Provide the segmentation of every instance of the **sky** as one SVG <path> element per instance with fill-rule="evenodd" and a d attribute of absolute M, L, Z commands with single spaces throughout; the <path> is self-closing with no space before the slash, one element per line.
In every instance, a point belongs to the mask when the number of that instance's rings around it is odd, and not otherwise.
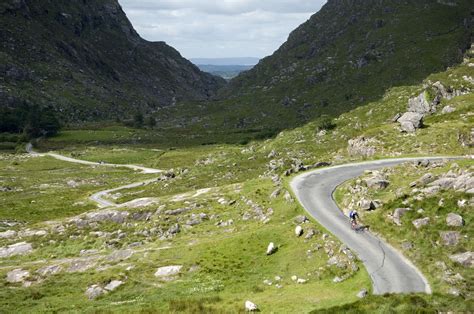
<path fill-rule="evenodd" d="M 281 44 L 285 42 L 290 32 L 319 10 L 326 0 L 118 0 L 137 32 L 148 41 L 164 41 L 175 48 L 186 58 L 264 57 L 272 54 Z"/>

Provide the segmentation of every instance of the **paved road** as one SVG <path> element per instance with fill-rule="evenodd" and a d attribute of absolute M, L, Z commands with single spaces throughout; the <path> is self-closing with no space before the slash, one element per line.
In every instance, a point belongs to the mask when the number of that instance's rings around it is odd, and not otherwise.
<path fill-rule="evenodd" d="M 418 158 L 404 158 L 398 159 L 383 160 L 344 165 L 316 170 L 301 175 L 292 180 L 291 186 L 297 197 L 308 213 L 356 253 L 364 264 L 372 280 L 374 294 L 395 293 L 405 293 L 420 292 L 431 293 L 430 287 L 426 279 L 418 269 L 400 253 L 392 247 L 375 236 L 368 231 L 357 233 L 351 229 L 349 220 L 337 206 L 332 195 L 337 186 L 350 179 L 362 175 L 365 170 L 373 170 L 385 167 L 394 166 L 407 161 L 421 160 Z M 433 160 L 444 158 L 422 158 Z"/>
<path fill-rule="evenodd" d="M 54 158 L 60 160 L 73 163 L 93 166 L 116 167 L 127 168 L 131 169 L 135 171 L 140 171 L 145 174 L 163 173 L 163 170 L 150 168 L 134 165 L 122 164 L 118 164 L 100 163 L 87 161 L 68 157 L 54 153 L 38 153 L 33 150 L 33 145 L 30 143 L 28 143 L 25 148 L 28 153 L 35 156 L 49 156 Z M 117 206 L 117 204 L 104 198 L 108 196 L 109 194 L 120 190 L 133 188 L 146 185 L 156 181 L 156 179 L 150 179 L 152 180 L 147 180 L 133 183 L 111 189 L 100 191 L 93 194 L 88 198 L 95 203 L 102 208 L 106 207 Z"/>

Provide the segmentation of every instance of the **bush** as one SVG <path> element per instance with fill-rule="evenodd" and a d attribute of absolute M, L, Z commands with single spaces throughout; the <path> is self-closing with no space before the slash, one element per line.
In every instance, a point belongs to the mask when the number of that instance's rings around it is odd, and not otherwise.
<path fill-rule="evenodd" d="M 324 130 L 328 131 L 334 129 L 336 126 L 333 121 L 329 116 L 324 115 L 323 117 L 322 115 L 317 124 L 317 130 L 318 132 Z"/>

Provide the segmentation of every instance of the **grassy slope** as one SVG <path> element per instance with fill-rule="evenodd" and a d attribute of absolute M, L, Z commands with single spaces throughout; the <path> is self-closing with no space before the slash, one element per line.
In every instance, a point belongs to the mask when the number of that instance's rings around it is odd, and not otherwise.
<path fill-rule="evenodd" d="M 72 130 L 40 144 L 45 148 L 63 147 L 62 152 L 90 160 L 105 160 L 111 162 L 136 163 L 163 168 L 188 169 L 188 172 L 171 181 L 122 192 L 118 201 L 123 201 L 139 197 L 160 197 L 160 203 L 171 209 L 201 203 L 203 212 L 219 215 L 223 221 L 234 219 L 234 225 L 228 228 L 215 227 L 215 219 L 184 231 L 171 241 L 160 242 L 155 238 L 143 238 L 134 231 L 149 229 L 149 225 L 141 222 L 127 226 L 101 225 L 100 230 L 116 231 L 118 227 L 129 235 L 118 242 L 118 247 L 123 248 L 136 241 L 144 241 L 143 249 L 130 260 L 117 264 L 102 272 L 90 271 L 79 274 L 60 274 L 30 288 L 23 288 L 0 281 L 3 286 L 0 291 L 4 309 L 64 310 L 74 308 L 81 311 L 106 310 L 123 311 L 160 309 L 166 311 L 240 311 L 244 299 L 253 299 L 263 310 L 274 309 L 283 312 L 298 312 L 347 304 L 356 301 L 355 294 L 362 287 L 368 288 L 370 284 L 366 273 L 361 271 L 340 285 L 332 284 L 331 279 L 343 270 L 325 266 L 327 255 L 320 250 L 313 250 L 311 259 L 307 257 L 307 250 L 318 244 L 323 245 L 320 234 L 312 241 L 306 242 L 293 236 L 292 218 L 303 211 L 297 204 L 285 202 L 281 196 L 275 200 L 268 197 L 274 188 L 268 177 L 274 174 L 281 174 L 296 157 L 307 164 L 327 159 L 337 163 L 365 159 L 360 156 L 349 156 L 346 149 L 348 139 L 363 135 L 378 139 L 376 158 L 401 155 L 466 154 L 473 151 L 458 144 L 457 135 L 473 125 L 472 106 L 472 94 L 458 97 L 449 102 L 458 109 L 452 114 L 427 117 L 427 128 L 419 130 L 415 136 L 401 134 L 393 124 L 387 122 L 396 113 L 405 110 L 408 98 L 422 91 L 422 85 L 396 87 L 388 91 L 383 99 L 352 111 L 336 119 L 337 128 L 320 137 L 316 131 L 317 121 L 293 130 L 280 133 L 275 139 L 252 143 L 246 146 L 216 145 L 168 150 L 165 145 L 140 144 L 140 136 L 147 136 L 145 131 L 109 129 L 105 132 L 97 131 Z M 98 249 L 102 255 L 111 251 L 105 240 L 87 236 L 91 229 L 68 229 L 65 235 L 51 235 L 46 238 L 31 239 L 37 249 L 34 255 L 3 260 L 0 271 L 4 275 L 8 269 L 32 260 L 67 258 L 78 256 L 81 249 Z M 100 170 L 94 170 L 44 159 L 27 159 L 10 168 L 6 167 L 5 176 L 27 177 L 28 169 L 57 169 L 46 178 L 40 170 L 34 173 L 35 183 L 25 182 L 25 188 L 31 190 L 31 185 L 43 183 L 63 185 L 70 171 L 74 177 L 80 172 L 88 178 L 100 178 L 105 174 Z M 215 201 L 220 197 L 238 199 L 242 194 L 267 208 L 271 207 L 276 211 L 268 225 L 256 221 L 242 222 L 239 217 L 249 208 L 240 200 L 233 206 L 221 206 Z M 179 263 L 186 266 L 199 265 L 201 269 L 195 273 L 184 272 L 179 281 L 161 284 L 153 276 L 156 267 Z M 84 291 L 91 284 L 108 281 L 115 278 L 126 279 L 126 285 L 94 302 L 85 302 Z M 473 74 L 471 69 L 465 64 L 427 78 L 433 81 L 440 80 L 446 85 L 468 85 L 461 76 Z M 373 304 L 399 302 L 399 309 L 415 309 L 409 305 L 414 299 L 401 297 L 373 298 L 338 309 L 374 310 Z M 442 295 L 430 297 L 420 296 L 414 306 L 429 304 L 430 308 L 461 309 L 468 303 Z M 206 187 L 216 187 L 211 194 L 180 202 L 172 201 L 173 195 Z M 67 216 L 74 213 L 53 206 L 56 217 L 44 212 L 28 221 L 28 227 L 40 227 L 37 221 Z M 109 180 L 100 189 L 114 185 L 127 176 L 127 182 L 136 181 L 136 177 L 114 169 Z M 11 208 L 27 208 L 27 199 L 13 199 L 22 193 L 2 192 L 2 198 L 11 198 Z M 284 277 L 282 290 L 262 285 L 263 279 L 272 279 L 276 274 Z M 83 201 L 95 188 L 88 188 L 80 193 L 68 193 L 69 202 Z M 275 242 L 282 247 L 276 255 L 267 258 L 263 253 L 269 241 Z M 268 164 L 272 158 L 266 157 L 271 150 L 277 151 L 274 160 L 281 160 L 281 165 L 276 171 L 269 171 Z M 309 284 L 304 285 L 291 284 L 291 275 L 304 276 L 311 272 Z M 164 228 L 168 227 L 174 220 L 154 218 L 151 224 Z M 242 182 L 242 192 L 237 192 L 231 183 Z M 9 208 L 2 205 L 3 218 L 8 218 Z M 23 266 L 32 271 L 44 264 Z M 124 269 L 132 263 L 136 268 L 128 272 Z M 166 245 L 171 245 L 173 249 L 156 251 Z M 44 200 L 54 202 L 56 193 Z M 136 145 L 124 145 L 119 143 L 134 141 Z M 137 210 L 156 210 L 156 206 Z M 12 242 L 2 239 L 1 246 Z M 339 244 L 334 241 L 333 245 L 337 252 Z M 12 161 L 3 161 L 6 166 Z"/>

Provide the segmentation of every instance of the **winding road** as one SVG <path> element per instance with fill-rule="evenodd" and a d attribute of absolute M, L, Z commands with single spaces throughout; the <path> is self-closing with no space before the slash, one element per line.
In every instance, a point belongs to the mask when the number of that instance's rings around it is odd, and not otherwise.
<path fill-rule="evenodd" d="M 372 280 L 374 294 L 397 293 L 431 293 L 431 289 L 427 280 L 417 268 L 398 251 L 368 231 L 356 232 L 351 229 L 349 220 L 338 207 L 333 198 L 333 194 L 337 186 L 350 179 L 360 176 L 367 170 L 374 170 L 386 167 L 395 166 L 404 162 L 416 161 L 422 159 L 437 160 L 444 159 L 443 156 L 438 158 L 404 158 L 372 161 L 343 165 L 321 169 L 302 174 L 294 178 L 290 184 L 300 202 L 309 214 L 356 253 L 365 266 Z"/>

